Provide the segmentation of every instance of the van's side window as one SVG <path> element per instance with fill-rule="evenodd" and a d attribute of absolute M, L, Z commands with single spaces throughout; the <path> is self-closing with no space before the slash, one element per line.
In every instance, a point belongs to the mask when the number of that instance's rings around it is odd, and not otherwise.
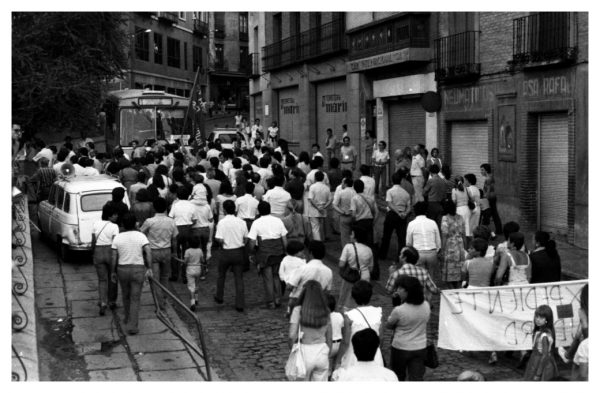
<path fill-rule="evenodd" d="M 52 185 L 49 192 L 48 203 L 51 203 L 49 204 L 53 205 L 55 204 L 56 196 L 57 185 Z"/>
<path fill-rule="evenodd" d="M 57 207 L 62 209 L 64 198 L 64 192 L 63 188 L 59 187 L 58 186 L 56 192 L 57 196 L 56 201 L 56 205 Z"/>
<path fill-rule="evenodd" d="M 63 210 L 68 213 L 70 210 L 70 194 L 67 192 L 65 192 L 64 201 L 64 205 Z"/>

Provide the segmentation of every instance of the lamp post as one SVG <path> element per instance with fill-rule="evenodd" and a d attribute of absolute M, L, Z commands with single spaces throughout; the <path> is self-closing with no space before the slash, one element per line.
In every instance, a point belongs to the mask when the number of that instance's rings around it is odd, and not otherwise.
<path fill-rule="evenodd" d="M 129 54 L 130 66 L 129 72 L 130 76 L 129 87 L 133 89 L 135 85 L 134 80 L 134 70 L 135 48 L 136 50 L 135 44 L 135 39 L 138 35 L 143 34 L 148 34 L 153 31 L 149 27 L 148 29 L 134 33 L 129 34 L 130 42 Z"/>

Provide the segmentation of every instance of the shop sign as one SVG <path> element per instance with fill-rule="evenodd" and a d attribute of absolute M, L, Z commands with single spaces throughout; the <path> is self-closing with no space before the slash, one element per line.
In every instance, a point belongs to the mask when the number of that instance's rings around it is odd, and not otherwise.
<path fill-rule="evenodd" d="M 328 95 L 322 95 L 321 105 L 325 110 L 326 114 L 327 113 L 347 112 L 347 103 L 341 95 L 337 94 L 332 94 Z"/>
<path fill-rule="evenodd" d="M 355 72 L 364 70 L 408 61 L 409 59 L 409 51 L 404 49 L 396 51 L 357 60 L 348 62 L 348 67 L 351 72 Z"/>
<path fill-rule="evenodd" d="M 558 75 L 547 75 L 543 77 L 525 78 L 522 84 L 522 90 L 521 90 L 523 97 L 530 98 L 548 98 L 571 95 L 573 91 L 573 82 L 569 74 L 560 74 Z"/>
<path fill-rule="evenodd" d="M 478 86 L 456 88 L 446 89 L 442 91 L 442 104 L 446 110 L 465 110 L 481 109 L 493 102 L 495 95 L 495 85 L 484 85 Z"/>
<path fill-rule="evenodd" d="M 281 99 L 280 102 L 281 111 L 283 115 L 289 115 L 298 114 L 299 112 L 299 106 L 295 103 L 295 99 L 293 98 L 284 98 L 286 99 Z"/>

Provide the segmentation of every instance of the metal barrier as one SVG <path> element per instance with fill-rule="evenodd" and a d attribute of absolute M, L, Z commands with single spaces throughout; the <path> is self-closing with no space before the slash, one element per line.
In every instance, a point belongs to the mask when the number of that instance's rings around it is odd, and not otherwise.
<path fill-rule="evenodd" d="M 212 380 L 210 367 L 202 327 L 199 319 L 196 314 L 189 309 L 179 298 L 157 280 L 153 277 L 148 277 L 150 287 L 156 309 L 155 313 L 158 319 L 193 351 L 204 360 L 204 362 L 206 369 L 206 375 L 203 375 L 201 368 L 199 373 L 208 381 Z M 192 342 L 182 335 L 175 327 L 164 311 L 160 306 L 160 300 L 158 297 L 157 290 L 161 290 L 166 297 L 172 300 L 174 304 L 178 306 L 188 315 L 194 320 L 197 329 L 199 342 L 202 348 L 198 348 L 196 344 Z"/>

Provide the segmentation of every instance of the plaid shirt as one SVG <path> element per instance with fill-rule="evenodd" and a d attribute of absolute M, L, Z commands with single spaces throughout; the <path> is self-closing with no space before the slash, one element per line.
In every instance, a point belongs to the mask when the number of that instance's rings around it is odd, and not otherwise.
<path fill-rule="evenodd" d="M 436 285 L 431 278 L 427 270 L 409 263 L 405 263 L 402 267 L 394 271 L 389 277 L 385 287 L 387 291 L 391 294 L 395 293 L 397 289 L 396 282 L 399 276 L 404 275 L 411 276 L 417 278 L 425 290 L 429 291 L 431 293 L 438 293 L 439 291 Z"/>

